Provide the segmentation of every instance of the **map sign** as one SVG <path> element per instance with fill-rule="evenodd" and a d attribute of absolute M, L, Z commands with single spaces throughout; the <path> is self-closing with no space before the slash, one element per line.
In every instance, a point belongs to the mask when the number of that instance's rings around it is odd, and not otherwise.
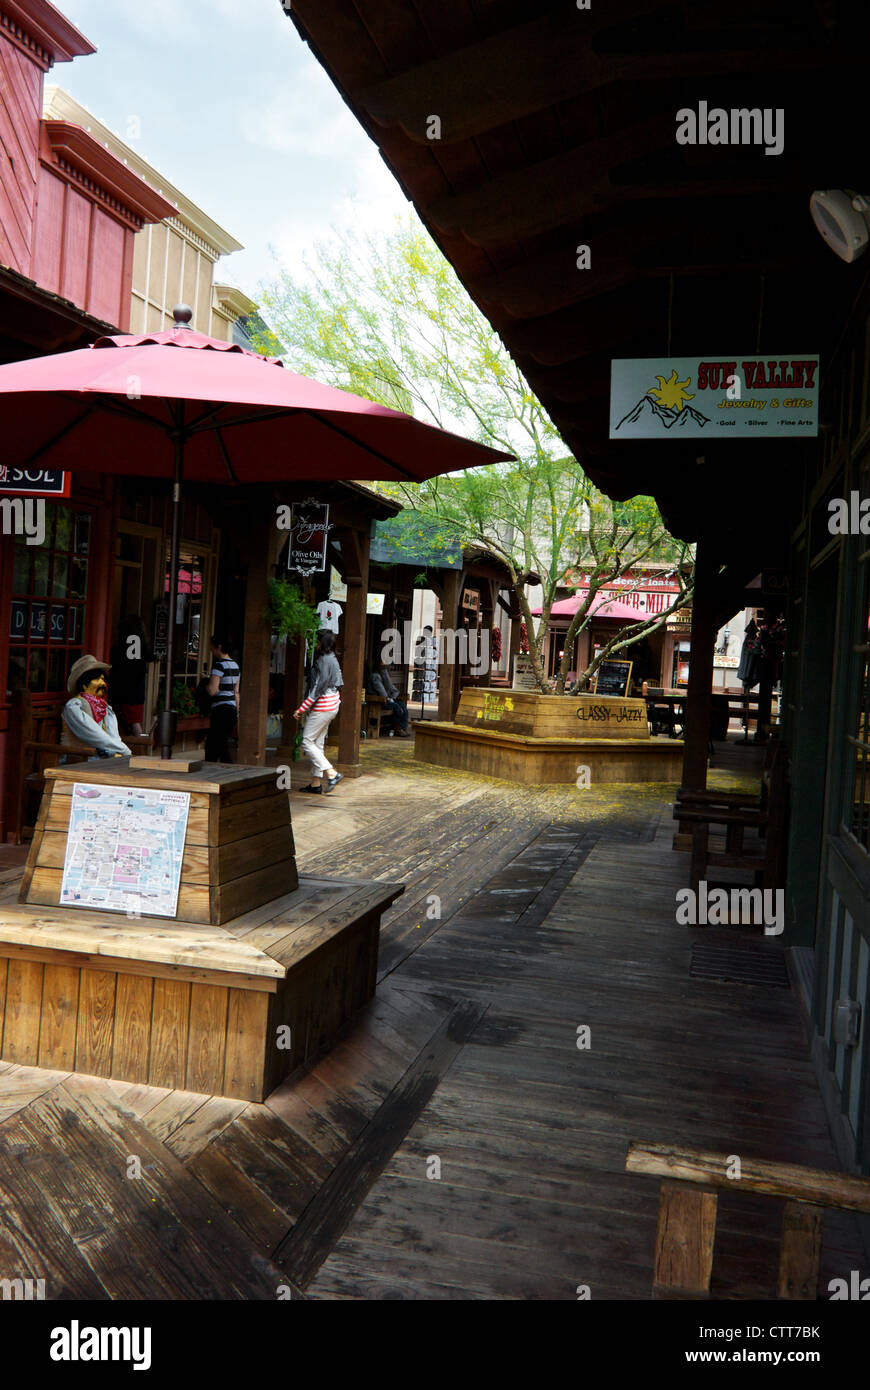
<path fill-rule="evenodd" d="M 175 918 L 190 798 L 188 792 L 73 783 L 69 827 L 60 898 L 61 905 Z"/>

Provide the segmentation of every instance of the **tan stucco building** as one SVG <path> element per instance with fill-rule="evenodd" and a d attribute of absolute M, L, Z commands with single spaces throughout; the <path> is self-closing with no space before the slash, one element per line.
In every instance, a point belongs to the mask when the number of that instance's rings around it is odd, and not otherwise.
<path fill-rule="evenodd" d="M 242 245 L 108 127 L 60 87 L 46 86 L 44 94 L 44 117 L 72 122 L 81 126 L 176 207 L 175 215 L 164 221 L 144 226 L 134 239 L 130 329 L 132 333 L 157 331 L 173 326 L 172 309 L 181 301 L 193 307 L 193 328 L 215 338 L 231 341 L 236 320 L 252 312 L 256 305 L 238 289 L 225 283 L 215 284 L 215 266 L 220 257 L 242 249 Z"/>

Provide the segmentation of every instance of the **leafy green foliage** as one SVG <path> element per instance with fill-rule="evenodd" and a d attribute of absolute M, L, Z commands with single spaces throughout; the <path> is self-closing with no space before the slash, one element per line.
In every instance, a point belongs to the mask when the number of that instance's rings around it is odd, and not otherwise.
<path fill-rule="evenodd" d="M 470 299 L 453 270 L 417 220 L 408 217 L 388 237 L 361 239 L 349 232 L 317 246 L 305 280 L 282 271 L 272 285 L 261 287 L 260 300 L 292 368 L 513 455 L 513 460 L 434 479 L 422 484 L 382 483 L 376 486 L 411 510 L 390 523 L 396 562 L 435 564 L 438 546 L 453 542 L 490 551 L 504 563 L 526 626 L 539 689 L 547 689 L 540 656 L 553 602 L 574 568 L 589 574 L 589 595 L 570 631 L 558 687 L 563 689 L 575 633 L 588 624 L 592 602 L 601 587 L 652 561 L 666 560 L 683 573 L 690 551 L 669 536 L 653 499 L 642 497 L 616 503 L 595 489 L 578 459 L 566 454 L 563 439 L 489 322 Z M 538 581 L 543 589 L 542 616 L 533 618 L 525 589 Z"/>
<path fill-rule="evenodd" d="M 269 581 L 269 606 L 266 616 L 274 633 L 298 640 L 303 639 L 310 647 L 320 627 L 320 620 L 316 609 L 306 603 L 298 586 L 280 578 Z"/>

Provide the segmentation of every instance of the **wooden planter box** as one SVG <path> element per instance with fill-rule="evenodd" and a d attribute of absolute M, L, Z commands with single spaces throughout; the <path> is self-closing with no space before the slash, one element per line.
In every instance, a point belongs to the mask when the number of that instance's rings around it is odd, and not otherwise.
<path fill-rule="evenodd" d="M 643 699 L 598 695 L 557 696 L 499 688 L 469 687 L 462 692 L 454 723 L 485 732 L 507 733 L 541 738 L 650 739 L 645 703 Z"/>
<path fill-rule="evenodd" d="M 550 696 L 532 692 L 476 687 L 463 689 L 454 723 L 422 721 L 415 725 L 415 758 L 431 764 L 527 784 L 576 783 L 580 767 L 588 768 L 591 784 L 606 783 L 673 782 L 680 779 L 683 743 L 676 740 L 655 740 L 650 737 L 645 700 L 592 695 Z"/>

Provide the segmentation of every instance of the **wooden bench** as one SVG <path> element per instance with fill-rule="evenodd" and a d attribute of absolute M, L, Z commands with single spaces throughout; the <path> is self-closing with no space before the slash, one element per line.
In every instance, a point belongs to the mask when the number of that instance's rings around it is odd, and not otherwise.
<path fill-rule="evenodd" d="M 61 751 L 69 763 L 80 763 L 94 757 L 94 749 L 74 741 L 62 743 L 62 710 L 67 698 L 47 704 L 34 704 L 31 692 L 19 689 L 12 693 L 9 721 L 7 762 L 11 795 L 13 836 L 16 844 L 32 838 L 45 782 L 44 773 L 46 768 L 57 763 Z M 146 754 L 152 746 L 151 736 L 122 736 L 134 753 Z"/>
<path fill-rule="evenodd" d="M 0 1051 L 2 1061 L 261 1102 L 288 1075 L 330 1043 L 356 1011 L 374 995 L 381 914 L 404 891 L 400 884 L 302 878 L 297 889 L 217 927 L 155 918 L 130 921 L 123 914 L 17 904 L 0 905 Z"/>
<path fill-rule="evenodd" d="M 813 1300 L 817 1298 L 824 1212 L 825 1208 L 870 1215 L 870 1179 L 763 1160 L 741 1158 L 739 1175 L 735 1174 L 734 1155 L 660 1144 L 631 1142 L 626 1156 L 626 1171 L 662 1178 L 653 1277 L 653 1297 L 702 1298 L 710 1295 L 719 1190 L 750 1192 L 785 1200 L 776 1298 L 788 1300 Z"/>
<path fill-rule="evenodd" d="M 752 871 L 762 888 L 775 890 L 784 884 L 788 810 L 787 754 L 776 739 L 769 747 L 759 791 L 755 793 L 730 793 L 707 789 L 701 790 L 679 789 L 673 812 L 674 819 L 687 828 L 691 846 L 690 885 L 696 893 L 710 866 Z M 725 843 L 722 849 L 711 848 L 710 831 L 713 826 L 725 827 Z M 746 830 L 756 830 L 758 838 L 754 844 L 745 845 L 744 838 Z"/>
<path fill-rule="evenodd" d="M 362 731 L 368 739 L 379 739 L 382 726 L 391 727 L 395 724 L 395 713 L 386 707 L 386 703 L 383 697 L 366 693 L 363 711 L 363 724 Z"/>

